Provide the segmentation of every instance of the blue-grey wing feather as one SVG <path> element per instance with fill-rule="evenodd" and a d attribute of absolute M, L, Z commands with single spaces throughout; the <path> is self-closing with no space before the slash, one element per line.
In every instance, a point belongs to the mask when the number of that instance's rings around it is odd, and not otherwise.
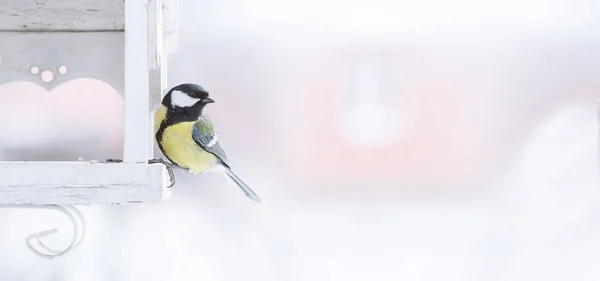
<path fill-rule="evenodd" d="M 201 148 L 210 153 L 211 153 L 221 160 L 222 163 L 228 167 L 230 167 L 228 158 L 226 153 L 221 142 L 215 133 L 211 134 L 204 133 L 199 130 L 197 126 L 194 126 L 192 132 L 192 137 L 196 144 L 198 144 Z M 214 138 L 217 138 L 217 140 L 213 141 Z"/>
<path fill-rule="evenodd" d="M 231 169 L 228 159 L 221 142 L 215 132 L 209 117 L 205 115 L 201 115 L 196 123 L 193 127 L 192 134 L 192 138 L 199 147 L 216 156 L 221 162 L 225 169 L 224 168 L 225 175 L 236 183 L 241 190 L 250 198 L 258 202 L 261 201 L 254 191 L 235 174 Z"/>

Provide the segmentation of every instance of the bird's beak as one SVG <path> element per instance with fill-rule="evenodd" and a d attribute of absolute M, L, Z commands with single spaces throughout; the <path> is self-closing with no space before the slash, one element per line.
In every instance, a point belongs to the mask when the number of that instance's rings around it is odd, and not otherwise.
<path fill-rule="evenodd" d="M 207 103 L 212 103 L 216 102 L 212 99 L 208 97 L 202 99 L 203 102 L 209 104 Z"/>

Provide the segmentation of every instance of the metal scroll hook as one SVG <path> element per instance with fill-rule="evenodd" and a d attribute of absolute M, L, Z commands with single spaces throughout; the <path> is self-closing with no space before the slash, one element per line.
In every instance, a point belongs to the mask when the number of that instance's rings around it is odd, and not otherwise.
<path fill-rule="evenodd" d="M 70 220 L 73 225 L 73 238 L 69 246 L 63 250 L 56 250 L 49 247 L 41 240 L 43 238 L 59 231 L 57 229 L 53 229 L 34 233 L 28 236 L 25 241 L 27 246 L 33 253 L 42 258 L 51 259 L 65 254 L 79 246 L 85 235 L 86 227 L 85 219 L 82 213 L 76 208 L 70 205 L 65 206 L 53 205 L 49 205 L 45 206 L 34 206 L 34 208 L 52 209 L 64 213 Z M 33 240 L 35 240 L 39 246 L 39 249 L 34 246 Z"/>

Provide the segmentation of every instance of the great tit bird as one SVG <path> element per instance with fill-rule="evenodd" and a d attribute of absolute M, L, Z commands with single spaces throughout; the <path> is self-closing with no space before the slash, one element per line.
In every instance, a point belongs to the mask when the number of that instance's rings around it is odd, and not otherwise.
<path fill-rule="evenodd" d="M 209 97 L 208 92 L 200 85 L 187 83 L 176 86 L 169 90 L 155 114 L 154 121 L 154 131 L 156 140 L 160 149 L 169 161 L 175 166 L 186 170 L 192 174 L 200 174 L 211 171 L 222 173 L 235 182 L 250 199 L 260 202 L 260 197 L 232 171 L 229 160 L 221 142 L 216 133 L 209 117 L 202 112 L 206 105 L 215 101 Z"/>

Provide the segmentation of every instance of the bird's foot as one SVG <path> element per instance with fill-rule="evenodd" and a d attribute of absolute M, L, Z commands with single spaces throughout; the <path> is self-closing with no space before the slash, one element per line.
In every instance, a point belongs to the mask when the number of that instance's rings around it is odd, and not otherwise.
<path fill-rule="evenodd" d="M 165 165 L 167 168 L 170 179 L 170 185 L 166 188 L 172 188 L 175 184 L 175 176 L 173 171 L 174 165 L 165 160 L 161 158 L 157 158 L 159 159 L 152 159 L 148 160 L 148 164 L 154 164 L 159 163 Z M 105 162 L 108 163 L 121 163 L 124 161 L 120 159 L 106 159 Z"/>
<path fill-rule="evenodd" d="M 157 159 L 152 159 L 148 160 L 148 164 L 154 164 L 159 163 L 165 165 L 168 171 L 168 172 L 170 179 L 170 185 L 166 188 L 170 188 L 174 186 L 175 184 L 175 176 L 173 170 L 175 167 L 173 164 L 161 158 L 155 158 Z"/>

